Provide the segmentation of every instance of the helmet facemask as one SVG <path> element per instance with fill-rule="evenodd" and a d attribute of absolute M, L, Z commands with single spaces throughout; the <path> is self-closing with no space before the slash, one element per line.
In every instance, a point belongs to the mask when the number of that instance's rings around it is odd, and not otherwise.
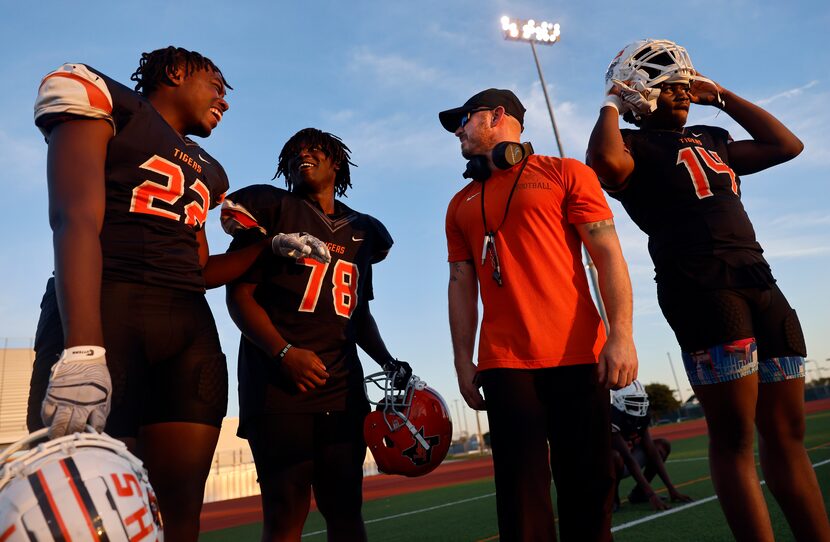
<path fill-rule="evenodd" d="M 628 109 L 622 113 L 630 112 L 638 122 L 643 116 L 655 112 L 657 105 L 657 99 L 660 94 L 660 85 L 664 83 L 683 83 L 688 84 L 695 79 L 704 79 L 697 76 L 687 51 L 682 47 L 668 40 L 658 40 L 649 39 L 637 41 L 625 47 L 612 61 L 605 74 L 606 94 L 616 85 L 624 85 L 642 94 L 650 108 L 650 113 L 642 113 Z"/>
<path fill-rule="evenodd" d="M 439 394 L 418 377 L 413 375 L 403 390 L 396 389 L 393 384 L 394 370 L 368 375 L 363 381 L 368 402 L 376 408 L 366 416 L 364 423 L 364 435 L 367 445 L 382 473 L 410 476 L 420 476 L 432 471 L 442 462 L 448 452 L 452 436 L 452 426 L 447 405 Z M 372 398 L 379 393 L 383 395 L 378 399 Z"/>
<path fill-rule="evenodd" d="M 612 392 L 612 399 L 614 407 L 618 410 L 635 417 L 643 417 L 648 414 L 649 404 L 649 400 L 648 395 L 640 382 L 636 380 L 631 384 L 621 389 Z"/>

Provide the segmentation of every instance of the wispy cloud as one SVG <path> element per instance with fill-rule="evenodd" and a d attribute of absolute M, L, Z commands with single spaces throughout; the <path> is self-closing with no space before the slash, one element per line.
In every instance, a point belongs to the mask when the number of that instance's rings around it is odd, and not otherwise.
<path fill-rule="evenodd" d="M 770 97 L 757 100 L 756 103 L 762 106 L 766 105 L 776 100 L 783 98 L 787 99 L 797 97 L 802 95 L 804 91 L 817 85 L 819 81 L 813 80 L 805 85 L 781 92 Z"/>
<path fill-rule="evenodd" d="M 774 219 L 770 222 L 771 226 L 786 228 L 802 228 L 814 226 L 826 226 L 830 225 L 830 214 L 818 212 L 807 212 L 809 213 L 790 214 L 779 216 Z"/>
<path fill-rule="evenodd" d="M 446 75 L 442 71 L 431 66 L 424 65 L 408 57 L 397 54 L 385 54 L 377 53 L 364 46 L 354 51 L 350 60 L 350 69 L 365 75 L 370 75 L 374 82 L 387 86 L 396 86 L 429 85 L 446 82 Z"/>
<path fill-rule="evenodd" d="M 46 145 L 35 138 L 27 138 L 13 137 L 4 130 L 0 130 L 0 161 L 3 165 L 3 174 L 0 178 L 0 185 L 9 185 L 4 188 L 9 189 L 13 188 L 18 189 L 29 187 L 45 186 L 45 163 Z"/>

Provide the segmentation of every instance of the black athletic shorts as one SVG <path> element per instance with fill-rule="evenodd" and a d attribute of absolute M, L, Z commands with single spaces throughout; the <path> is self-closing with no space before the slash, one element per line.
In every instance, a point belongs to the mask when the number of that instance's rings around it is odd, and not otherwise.
<path fill-rule="evenodd" d="M 246 421 L 246 435 L 252 450 L 262 491 L 263 499 L 274 499 L 278 501 L 291 501 L 296 493 L 296 487 L 313 487 L 318 505 L 324 514 L 328 514 L 327 503 L 335 503 L 342 508 L 353 508 L 350 513 L 359 514 L 362 501 L 363 464 L 366 453 L 366 445 L 363 435 L 363 422 L 369 410 L 368 404 L 349 411 L 306 413 L 266 413 Z"/>
<path fill-rule="evenodd" d="M 137 437 L 140 426 L 168 422 L 190 422 L 220 427 L 227 408 L 228 381 L 226 361 L 222 353 L 214 320 L 204 295 L 196 292 L 119 282 L 107 282 L 102 285 L 101 309 L 107 362 L 113 385 L 112 404 L 105 431 L 113 437 Z M 63 336 L 53 278 L 48 283 L 41 305 L 41 312 L 35 339 L 35 359 L 30 388 L 27 422 L 30 432 L 43 427 L 40 411 L 51 369 L 63 350 Z"/>
<path fill-rule="evenodd" d="M 658 284 L 658 301 L 665 317 L 672 328 L 683 351 L 690 352 L 702 350 L 738 340 L 755 337 L 759 360 L 793 356 L 806 357 L 806 348 L 802 330 L 796 313 L 776 284 L 768 288 L 747 288 L 702 290 L 687 288 L 671 288 Z"/>

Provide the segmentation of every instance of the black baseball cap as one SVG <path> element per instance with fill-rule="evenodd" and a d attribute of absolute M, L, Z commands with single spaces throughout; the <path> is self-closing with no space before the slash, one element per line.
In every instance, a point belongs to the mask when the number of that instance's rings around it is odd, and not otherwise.
<path fill-rule="evenodd" d="M 478 109 L 488 108 L 493 109 L 499 106 L 503 106 L 507 114 L 517 119 L 523 128 L 523 122 L 524 114 L 526 110 L 514 93 L 511 90 L 490 88 L 476 94 L 469 99 L 460 107 L 443 111 L 439 113 L 439 119 L 443 127 L 450 132 L 455 132 L 461 123 L 461 118 L 469 112 Z"/>

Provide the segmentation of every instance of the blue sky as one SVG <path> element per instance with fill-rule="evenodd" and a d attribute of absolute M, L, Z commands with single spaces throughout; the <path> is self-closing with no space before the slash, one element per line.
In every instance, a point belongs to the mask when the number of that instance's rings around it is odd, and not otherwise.
<path fill-rule="evenodd" d="M 346 203 L 383 221 L 397 241 L 388 259 L 376 267 L 373 311 L 392 354 L 410 361 L 417 372 L 445 396 L 455 414 L 459 395 L 455 381 L 446 310 L 447 263 L 443 223 L 447 202 L 462 185 L 463 164 L 456 139 L 439 126 L 437 111 L 459 105 L 477 91 L 493 86 L 513 89 L 527 108 L 525 136 L 541 154 L 556 154 L 556 147 L 529 45 L 503 40 L 498 19 L 503 15 L 561 23 L 562 41 L 538 51 L 567 156 L 582 158 L 602 97 L 604 71 L 613 56 L 627 43 L 645 37 L 672 39 L 688 48 L 696 69 L 746 98 L 762 104 L 801 137 L 807 148 L 795 161 L 743 179 L 744 202 L 779 283 L 801 317 L 811 358 L 822 362 L 825 376 L 830 375 L 829 289 L 825 283 L 830 263 L 830 222 L 828 178 L 830 167 L 830 93 L 827 89 L 828 51 L 823 37 L 830 26 L 830 9 L 824 1 L 790 3 L 762 1 L 661 3 L 501 1 L 344 2 L 332 1 L 230 3 L 205 0 L 198 2 L 134 2 L 122 8 L 113 2 L 18 2 L 6 4 L 0 28 L 5 104 L 0 123 L 0 187 L 6 198 L 0 221 L 3 255 L 0 267 L 0 337 L 9 337 L 11 346 L 24 344 L 34 333 L 43 286 L 52 269 L 51 237 L 47 222 L 45 170 L 46 145 L 32 122 L 32 105 L 41 76 L 65 61 L 84 62 L 127 84 L 142 52 L 173 44 L 203 52 L 219 65 L 234 88 L 229 95 L 230 111 L 203 146 L 223 163 L 235 188 L 271 180 L 282 143 L 300 128 L 314 126 L 340 135 L 353 151 L 353 186 Z M 616 203 L 612 203 L 625 256 L 629 262 L 635 294 L 635 332 L 642 382 L 664 382 L 675 388 L 667 357 L 670 352 L 685 398 L 690 394 L 675 339 L 659 312 L 645 238 Z M 233 375 L 239 334 L 225 310 L 222 290 L 208 293 Z M 725 126 L 737 139 L 747 136 L 727 115 L 693 107 L 690 122 Z M 224 251 L 228 243 L 215 211 L 209 216 L 208 235 L 213 251 Z M 238 412 L 232 377 L 230 415 Z M 473 432 L 474 418 L 468 415 L 465 427 Z M 374 370 L 373 362 L 364 356 L 366 370 Z"/>

